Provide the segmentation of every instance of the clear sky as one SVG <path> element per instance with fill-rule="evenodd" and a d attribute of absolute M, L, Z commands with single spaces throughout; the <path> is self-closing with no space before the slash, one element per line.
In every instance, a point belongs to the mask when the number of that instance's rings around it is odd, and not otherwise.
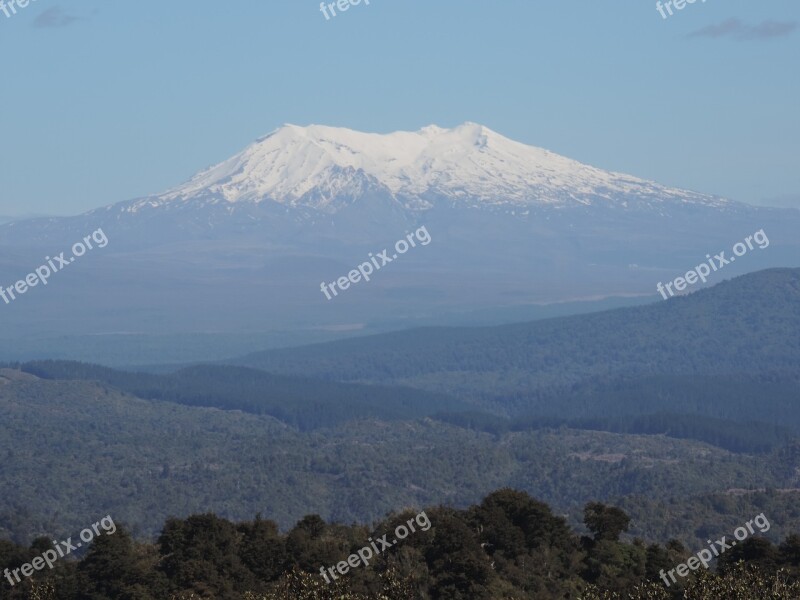
<path fill-rule="evenodd" d="M 651 0 L 493 0 L 371 0 L 326 21 L 316 0 L 169 0 L 162 2 L 107 0 L 33 0 L 8 18 L 0 11 L 0 215 L 72 214 L 111 203 L 161 191 L 184 180 L 198 170 L 227 157 L 283 123 L 332 125 L 379 132 L 474 121 L 525 143 L 540 146 L 596 166 L 654 179 L 663 183 L 756 203 L 775 198 L 800 202 L 800 0 L 698 0 L 664 20 Z"/>

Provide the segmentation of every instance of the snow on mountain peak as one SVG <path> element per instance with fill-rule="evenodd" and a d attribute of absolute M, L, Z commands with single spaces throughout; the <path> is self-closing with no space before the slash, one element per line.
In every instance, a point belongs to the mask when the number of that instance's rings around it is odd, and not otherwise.
<path fill-rule="evenodd" d="M 513 141 L 479 124 L 468 122 L 451 129 L 430 125 L 415 132 L 399 131 L 387 134 L 366 133 L 348 129 L 318 125 L 300 126 L 287 124 L 259 139 L 237 155 L 197 174 L 187 182 L 157 197 L 164 202 L 210 194 L 230 202 L 271 200 L 292 205 L 311 195 L 323 203 L 343 193 L 356 194 L 367 182 L 382 186 L 395 196 L 425 201 L 431 197 L 464 198 L 487 202 L 513 202 L 545 204 L 588 204 L 599 198 L 610 200 L 616 196 L 633 196 L 662 201 L 668 199 L 698 202 L 720 202 L 716 198 L 669 188 L 630 176 L 594 168 L 543 149 Z"/>

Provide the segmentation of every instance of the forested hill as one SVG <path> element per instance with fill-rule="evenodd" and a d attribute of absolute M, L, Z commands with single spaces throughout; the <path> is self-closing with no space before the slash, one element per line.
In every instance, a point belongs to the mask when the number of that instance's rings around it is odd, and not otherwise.
<path fill-rule="evenodd" d="M 162 375 L 127 372 L 96 365 L 71 361 L 36 361 L 20 365 L 21 370 L 43 379 L 97 381 L 117 390 L 145 399 L 174 402 L 183 405 L 242 411 L 259 415 L 268 415 L 301 430 L 329 427 L 352 420 L 375 418 L 386 420 L 416 419 L 443 411 L 460 411 L 470 408 L 466 404 L 444 394 L 394 386 L 334 383 L 293 376 L 275 376 L 256 369 L 222 366 L 197 366 Z"/>
<path fill-rule="evenodd" d="M 742 276 L 695 293 L 644 306 L 520 324 L 478 328 L 427 328 L 250 355 L 231 362 L 277 373 L 302 374 L 330 380 L 401 383 L 428 390 L 448 391 L 495 411 L 518 416 L 532 413 L 566 417 L 663 412 L 692 412 L 718 418 L 752 419 L 800 427 L 800 376 L 800 269 L 771 269 Z"/>
<path fill-rule="evenodd" d="M 743 515 L 767 511 L 775 520 L 774 531 L 800 531 L 796 493 L 784 491 L 799 488 L 800 443 L 758 455 L 736 455 L 703 443 L 654 435 L 631 435 L 567 429 L 510 432 L 499 435 L 472 431 L 435 420 L 399 421 L 362 420 L 303 433 L 268 416 L 140 399 L 95 382 L 40 379 L 18 371 L 0 370 L 0 421 L 5 425 L 0 443 L 0 537 L 21 540 L 85 526 L 88 515 L 112 514 L 140 535 L 152 535 L 168 516 L 211 511 L 232 519 L 248 519 L 260 511 L 286 528 L 310 512 L 341 523 L 369 522 L 400 506 L 465 505 L 499 487 L 513 486 L 553 505 L 563 515 L 590 500 L 609 501 L 632 496 L 659 500 L 659 505 L 626 502 L 626 509 L 638 515 L 630 533 L 652 541 L 676 537 L 696 546 L 704 530 L 725 531 Z M 769 491 L 727 498 L 730 487 Z M 664 521 L 665 510 L 682 517 Z"/>

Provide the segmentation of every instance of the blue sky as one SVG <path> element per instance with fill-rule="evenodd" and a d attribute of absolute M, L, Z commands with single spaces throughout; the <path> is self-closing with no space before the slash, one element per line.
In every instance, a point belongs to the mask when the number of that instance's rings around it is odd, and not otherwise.
<path fill-rule="evenodd" d="M 316 0 L 171 0 L 162 3 L 109 0 L 35 1 L 7 19 L 0 11 L 0 91 L 0 215 L 70 214 L 166 189 L 188 178 L 193 172 L 227 157 L 283 123 L 332 125 L 379 132 L 476 121 L 514 139 L 546 148 L 587 163 L 683 187 L 755 203 L 774 198 L 800 202 L 800 2 L 793 0 L 747 1 L 699 0 L 663 20 L 652 1 L 500 0 L 491 3 L 459 0 L 372 0 L 326 22 Z"/>

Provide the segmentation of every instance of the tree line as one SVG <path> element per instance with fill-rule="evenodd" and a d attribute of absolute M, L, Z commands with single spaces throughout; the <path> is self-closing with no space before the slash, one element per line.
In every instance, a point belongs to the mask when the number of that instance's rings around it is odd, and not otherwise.
<path fill-rule="evenodd" d="M 392 514 L 373 526 L 327 523 L 317 515 L 306 516 L 285 533 L 272 521 L 257 515 L 253 521 L 235 523 L 209 513 L 168 519 L 156 541 L 138 541 L 118 524 L 115 534 L 98 538 L 79 560 L 59 561 L 52 570 L 42 570 L 21 584 L 0 587 L 0 598 L 11 600 L 335 600 L 470 600 L 571 598 L 585 600 L 624 598 L 667 600 L 675 598 L 722 598 L 740 588 L 738 598 L 764 598 L 769 588 L 772 598 L 790 600 L 800 593 L 800 535 L 789 535 L 778 545 L 755 535 L 721 555 L 712 572 L 701 569 L 668 589 L 659 579 L 660 571 L 674 568 L 694 552 L 676 540 L 660 545 L 626 537 L 631 517 L 617 507 L 591 501 L 584 508 L 584 532 L 572 531 L 564 518 L 524 492 L 504 488 L 487 495 L 480 503 L 461 510 L 441 506 L 425 509 L 432 527 L 396 543 L 375 557 L 368 567 L 353 570 L 329 583 L 320 575 L 320 567 L 339 563 L 368 543 L 412 519 L 417 512 L 410 509 Z M 0 541 L 0 567 L 13 569 L 39 555 L 52 544 L 49 537 L 41 537 L 27 547 Z"/>

